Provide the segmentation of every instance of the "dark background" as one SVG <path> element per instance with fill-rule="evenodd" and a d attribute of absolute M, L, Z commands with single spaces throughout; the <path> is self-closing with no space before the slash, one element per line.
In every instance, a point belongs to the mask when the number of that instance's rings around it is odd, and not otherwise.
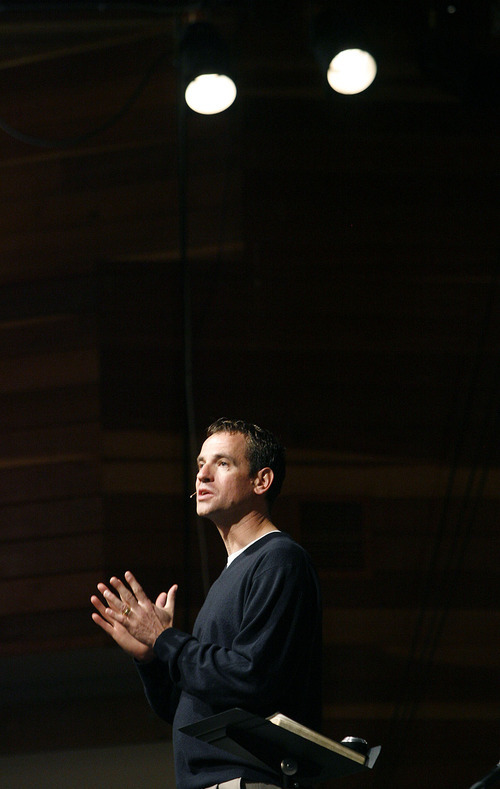
<path fill-rule="evenodd" d="M 3 4 L 0 19 L 0 586 L 3 753 L 19 755 L 163 741 L 170 731 L 148 711 L 132 668 L 91 622 L 89 598 L 99 580 L 131 568 L 153 596 L 176 580 L 180 584 L 177 626 L 190 628 L 208 581 L 214 580 L 225 558 L 212 526 L 195 521 L 188 498 L 194 473 L 189 459 L 206 425 L 220 414 L 248 418 L 276 430 L 288 448 L 289 472 L 275 520 L 310 550 L 320 572 L 325 598 L 324 733 L 338 740 L 352 733 L 384 748 L 373 773 L 343 780 L 346 787 L 469 787 L 498 762 L 499 649 L 498 556 L 499 449 L 498 166 L 498 5 L 494 3 L 380 2 L 350 4 L 376 42 L 379 73 L 371 89 L 356 97 L 336 96 L 324 85 L 311 48 L 310 24 L 319 3 L 211 3 L 203 9 L 231 45 L 240 93 L 232 108 L 218 117 L 184 116 L 177 101 L 176 55 L 179 33 L 196 4 Z"/>

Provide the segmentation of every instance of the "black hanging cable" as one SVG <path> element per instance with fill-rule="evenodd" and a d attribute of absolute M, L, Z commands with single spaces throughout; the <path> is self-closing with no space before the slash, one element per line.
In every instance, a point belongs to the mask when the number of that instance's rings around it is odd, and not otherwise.
<path fill-rule="evenodd" d="M 486 457 L 482 464 L 478 464 L 471 472 L 464 497 L 464 503 L 458 520 L 457 533 L 448 555 L 448 559 L 443 571 L 445 578 L 443 594 L 441 600 L 441 608 L 433 615 L 433 621 L 426 644 L 422 650 L 421 659 L 422 668 L 419 674 L 411 705 L 407 714 L 407 720 L 411 720 L 414 716 L 420 700 L 424 695 L 428 681 L 430 669 L 450 612 L 452 598 L 463 564 L 463 560 L 473 532 L 473 527 L 476 523 L 480 504 L 481 504 L 490 469 L 490 459 L 494 444 L 497 440 L 498 414 L 492 424 L 486 419 L 482 433 L 484 438 L 489 437 L 490 442 Z"/>
<path fill-rule="evenodd" d="M 193 365 L 192 304 L 192 289 L 191 266 L 186 248 L 183 254 L 185 255 L 182 267 L 183 295 L 184 351 L 184 367 L 185 371 L 184 384 L 186 411 L 187 438 L 185 440 L 185 471 L 184 482 L 185 492 L 192 490 L 194 462 L 197 456 L 197 435 L 194 400 Z M 231 157 L 229 153 L 225 158 L 226 167 L 224 174 L 224 193 L 219 221 L 219 229 L 214 260 L 211 265 L 211 292 L 217 291 L 217 279 L 221 277 L 223 238 L 226 212 L 229 204 L 228 199 L 229 168 Z M 197 516 L 196 522 L 197 536 L 200 559 L 203 590 L 206 597 L 210 583 L 206 534 L 203 520 Z M 189 532 L 186 532 L 185 545 L 185 567 L 186 577 L 189 578 L 190 559 L 188 554 L 190 545 Z M 207 321 L 210 300 L 205 300 L 202 321 L 203 326 Z M 192 503 L 186 512 L 185 527 L 187 531 L 191 520 Z M 187 151 L 183 150 L 183 157 L 187 157 Z M 185 217 L 181 222 L 184 226 L 187 220 Z M 182 111 L 186 114 L 187 110 L 185 106 Z"/>
<path fill-rule="evenodd" d="M 190 259 L 188 253 L 188 199 L 187 194 L 188 180 L 188 139 L 187 108 L 184 98 L 183 74 L 179 73 L 177 83 L 178 141 L 179 234 L 179 259 L 182 288 L 183 368 L 184 400 L 183 480 L 184 514 L 184 575 L 186 584 L 185 629 L 189 628 L 190 591 L 191 577 L 191 551 L 190 528 L 192 520 L 192 503 L 190 496 L 193 486 L 194 471 L 197 452 L 197 436 L 194 401 L 193 378 L 192 288 Z M 202 583 L 204 594 L 208 593 L 209 583 L 208 556 L 204 523 L 201 518 L 196 517 L 196 527 L 201 566 Z M 177 42 L 181 37 L 180 24 L 178 20 L 177 27 Z"/>
<path fill-rule="evenodd" d="M 15 128 L 4 119 L 0 117 L 0 129 L 16 140 L 35 147 L 57 149 L 66 149 L 78 146 L 99 135 L 115 125 L 125 116 L 140 97 L 150 80 L 161 64 L 169 55 L 169 50 L 167 49 L 161 52 L 152 62 L 127 100 L 117 111 L 99 125 L 80 134 L 59 139 L 41 137 L 25 133 Z"/>
<path fill-rule="evenodd" d="M 206 275 L 210 281 L 210 289 L 213 294 L 217 294 L 220 283 L 225 274 L 223 257 L 224 237 L 227 225 L 227 213 L 230 203 L 230 169 L 234 164 L 234 149 L 237 143 L 237 135 L 233 134 L 232 138 L 228 142 L 224 159 L 224 170 L 221 178 L 222 188 L 221 210 L 217 222 L 214 222 L 214 226 L 219 228 L 216 236 L 217 240 L 215 247 L 215 253 L 212 260 L 208 261 Z M 206 299 L 203 305 L 203 311 L 200 318 L 201 325 L 205 325 L 210 319 L 209 311 L 212 306 L 214 300 Z"/>
<path fill-rule="evenodd" d="M 223 173 L 220 179 L 222 196 L 220 204 L 221 208 L 218 219 L 213 225 L 217 228 L 215 250 L 212 261 L 208 261 L 208 267 L 205 273 L 209 277 L 211 292 L 217 294 L 220 282 L 225 275 L 223 256 L 224 238 L 227 226 L 227 214 L 230 204 L 231 197 L 230 193 L 231 187 L 231 168 L 235 166 L 236 150 L 240 136 L 233 125 L 231 129 L 231 134 L 225 146 L 224 152 Z M 206 299 L 203 305 L 203 311 L 200 318 L 201 325 L 205 325 L 210 318 L 209 311 L 213 301 Z M 239 11 L 243 16 L 239 18 L 238 36 L 241 25 L 246 25 L 246 14 L 240 6 Z M 234 103 L 224 114 L 233 117 L 238 102 Z M 233 40 L 233 46 L 237 48 L 237 44 Z"/>
<path fill-rule="evenodd" d="M 446 565 L 443 571 L 444 578 L 439 600 L 440 606 L 427 626 L 425 639 L 413 669 L 403 710 L 398 721 L 394 720 L 388 741 L 396 753 L 395 761 L 405 752 L 409 731 L 409 727 L 426 692 L 435 655 L 451 610 L 452 598 L 463 566 L 463 562 L 477 519 L 489 473 L 492 453 L 498 442 L 499 414 L 497 409 L 494 415 L 490 412 L 483 425 L 482 437 L 489 439 L 484 459 L 471 470 L 461 512 L 459 514 L 455 538 L 448 554 Z M 500 395 L 499 387 L 491 400 L 497 402 Z M 379 778 L 386 780 L 386 773 Z"/>
<path fill-rule="evenodd" d="M 486 409 L 481 434 L 476 444 L 475 459 L 471 468 L 463 498 L 462 506 L 455 528 L 454 537 L 444 567 L 444 578 L 439 591 L 437 580 L 439 569 L 439 560 L 445 535 L 447 521 L 460 458 L 471 417 L 474 401 L 480 380 L 485 348 L 491 325 L 497 291 L 500 266 L 499 260 L 489 289 L 488 300 L 477 345 L 473 370 L 470 380 L 458 440 L 456 444 L 432 555 L 425 577 L 424 592 L 408 658 L 404 678 L 403 699 L 397 703 L 390 723 L 388 739 L 396 753 L 400 753 L 407 731 L 407 727 L 414 716 L 426 684 L 432 661 L 445 625 L 450 608 L 452 592 L 458 576 L 483 494 L 489 470 L 489 464 L 498 422 L 498 399 L 500 395 L 500 369 L 493 374 L 492 390 Z M 444 593 L 439 615 L 434 615 L 431 624 L 425 622 L 432 600 L 432 593 Z M 478 459 L 487 436 L 489 440 L 489 449 L 485 454 L 482 465 Z M 473 495 L 474 486 L 479 467 L 481 471 L 476 491 Z M 462 526 L 469 508 L 470 516 L 461 535 Z"/>
<path fill-rule="evenodd" d="M 476 522 L 480 505 L 482 501 L 490 469 L 493 452 L 498 440 L 498 431 L 500 416 L 499 406 L 500 392 L 500 358 L 498 358 L 492 374 L 492 384 L 490 394 L 485 407 L 485 417 L 478 437 L 469 475 L 463 497 L 463 504 L 458 514 L 454 540 L 451 544 L 443 570 L 446 586 L 440 612 L 436 612 L 433 619 L 433 634 L 426 645 L 426 665 L 431 664 L 450 611 L 452 594 L 455 589 L 468 545 L 472 535 L 473 527 Z M 493 286 L 490 291 L 489 310 L 490 315 L 496 290 Z M 414 708 L 417 703 L 414 698 Z M 425 682 L 425 675 L 421 680 Z"/>
<path fill-rule="evenodd" d="M 420 699 L 424 696 L 432 663 L 451 609 L 452 598 L 463 564 L 463 560 L 470 541 L 489 474 L 491 454 L 497 439 L 498 415 L 488 411 L 479 440 L 481 445 L 488 444 L 485 456 L 481 462 L 476 458 L 468 478 L 461 509 L 458 515 L 453 541 L 450 547 L 442 570 L 443 580 L 439 600 L 440 606 L 435 611 L 427 628 L 427 636 L 420 650 L 418 666 L 414 673 L 412 685 L 412 694 L 406 714 L 406 722 L 414 718 Z M 497 401 L 499 390 L 491 400 Z"/>

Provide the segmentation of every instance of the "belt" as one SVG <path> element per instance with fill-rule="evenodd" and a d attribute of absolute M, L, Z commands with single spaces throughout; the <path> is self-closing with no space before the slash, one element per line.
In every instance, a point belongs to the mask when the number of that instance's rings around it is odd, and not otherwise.
<path fill-rule="evenodd" d="M 245 782 L 242 778 L 237 778 L 222 783 L 216 784 L 206 788 L 207 789 L 280 789 L 280 787 L 271 784 L 255 782 Z"/>

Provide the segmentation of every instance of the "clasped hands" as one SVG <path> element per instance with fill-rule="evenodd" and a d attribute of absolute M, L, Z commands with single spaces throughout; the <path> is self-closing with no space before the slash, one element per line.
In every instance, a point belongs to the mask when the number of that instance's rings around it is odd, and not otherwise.
<path fill-rule="evenodd" d="M 155 641 L 163 631 L 173 626 L 177 585 L 173 585 L 167 593 L 163 592 L 157 597 L 155 604 L 149 599 L 131 572 L 127 571 L 124 575 L 129 587 L 116 577 L 109 579 L 114 591 L 103 583 L 99 583 L 97 587 L 107 605 L 96 595 L 91 596 L 91 601 L 97 611 L 92 614 L 93 621 L 112 637 L 123 650 L 139 661 L 148 661 L 154 658 L 153 648 Z"/>

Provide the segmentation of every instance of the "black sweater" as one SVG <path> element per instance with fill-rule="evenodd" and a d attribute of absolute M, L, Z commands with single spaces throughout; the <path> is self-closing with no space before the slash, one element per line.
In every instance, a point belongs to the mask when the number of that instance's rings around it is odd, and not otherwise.
<path fill-rule="evenodd" d="M 161 634 L 154 645 L 156 660 L 138 667 L 149 703 L 158 715 L 172 723 L 177 789 L 199 789 L 240 776 L 248 780 L 280 783 L 279 776 L 246 764 L 244 760 L 179 732 L 180 727 L 234 707 L 239 707 L 264 717 L 280 712 L 316 730 L 320 727 L 321 690 L 321 606 L 318 580 L 307 553 L 285 533 L 272 532 L 251 545 L 226 568 L 212 586 L 196 620 L 192 636 L 172 627 Z"/>

